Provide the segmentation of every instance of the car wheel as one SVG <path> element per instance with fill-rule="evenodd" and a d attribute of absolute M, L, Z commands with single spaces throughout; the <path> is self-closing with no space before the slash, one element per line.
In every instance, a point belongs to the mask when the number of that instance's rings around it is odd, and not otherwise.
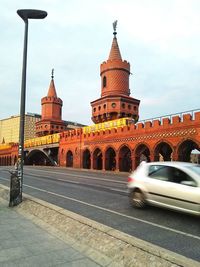
<path fill-rule="evenodd" d="M 133 191 L 132 191 L 129 196 L 129 200 L 131 205 L 132 206 L 136 208 L 144 208 L 146 206 L 146 202 L 144 194 L 138 189 L 137 189 Z"/>

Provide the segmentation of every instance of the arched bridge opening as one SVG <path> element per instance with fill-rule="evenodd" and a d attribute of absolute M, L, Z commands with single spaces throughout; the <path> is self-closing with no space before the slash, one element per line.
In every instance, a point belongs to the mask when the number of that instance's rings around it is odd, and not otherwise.
<path fill-rule="evenodd" d="M 56 152 L 55 148 L 53 149 L 47 149 L 43 150 L 35 149 L 31 151 L 26 155 L 25 160 L 25 165 L 32 165 L 53 166 L 57 165 L 57 158 L 58 148 Z"/>
<path fill-rule="evenodd" d="M 200 148 L 198 144 L 192 140 L 188 139 L 188 140 L 183 141 L 180 145 L 178 149 L 178 159 L 179 161 L 190 162 L 191 160 L 192 151 L 196 150 L 199 151 L 200 151 Z"/>

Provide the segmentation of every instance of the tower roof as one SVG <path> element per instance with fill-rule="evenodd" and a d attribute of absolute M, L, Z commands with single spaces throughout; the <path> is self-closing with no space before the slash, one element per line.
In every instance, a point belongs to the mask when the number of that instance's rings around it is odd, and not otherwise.
<path fill-rule="evenodd" d="M 110 52 L 108 60 L 122 60 L 122 59 L 120 51 L 118 44 L 117 39 L 114 33 L 114 36 Z"/>
<path fill-rule="evenodd" d="M 50 84 L 47 96 L 49 97 L 53 97 L 57 98 L 56 90 L 55 87 L 54 82 L 54 78 L 53 74 L 54 70 L 52 68 L 52 72 L 51 79 L 52 77 Z"/>
<path fill-rule="evenodd" d="M 120 51 L 117 40 L 116 36 L 117 34 L 116 30 L 117 26 L 117 21 L 118 20 L 114 21 L 113 26 L 113 30 L 114 30 L 113 34 L 114 34 L 113 40 L 110 52 L 108 60 L 122 60 L 121 54 Z"/>

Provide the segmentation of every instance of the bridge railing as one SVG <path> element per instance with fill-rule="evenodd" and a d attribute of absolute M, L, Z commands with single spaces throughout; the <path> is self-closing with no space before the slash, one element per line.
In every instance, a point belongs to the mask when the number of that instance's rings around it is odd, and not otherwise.
<path fill-rule="evenodd" d="M 190 116 L 191 114 L 191 118 L 194 119 L 195 117 L 195 113 L 200 112 L 200 109 L 193 109 L 195 110 L 191 110 L 177 113 L 169 114 L 161 116 L 151 118 L 138 121 L 136 124 L 137 125 L 139 123 L 152 122 L 156 120 L 159 120 L 162 125 L 162 123 L 163 119 L 167 118 L 170 120 L 170 124 L 172 122 L 172 118 L 176 116 L 179 116 L 181 122 L 182 120 L 183 122 L 183 115 L 189 114 Z"/>
<path fill-rule="evenodd" d="M 9 149 L 13 146 L 12 145 L 8 143 L 9 144 L 6 143 L 4 144 L 0 144 L 0 150 L 4 150 Z"/>
<path fill-rule="evenodd" d="M 40 137 L 33 138 L 31 139 L 25 140 L 24 145 L 25 148 L 38 146 L 51 144 L 58 143 L 59 143 L 60 139 L 60 135 L 59 133 L 55 133 L 57 134 L 48 135 Z"/>

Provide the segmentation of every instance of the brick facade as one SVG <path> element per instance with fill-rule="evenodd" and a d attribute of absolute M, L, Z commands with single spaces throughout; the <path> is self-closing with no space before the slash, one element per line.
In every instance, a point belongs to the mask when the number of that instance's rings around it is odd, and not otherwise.
<path fill-rule="evenodd" d="M 185 114 L 181 119 L 181 116 L 172 117 L 172 119 L 166 118 L 159 120 L 148 121 L 144 123 L 141 122 L 118 128 L 109 130 L 104 130 L 88 134 L 83 134 L 81 129 L 65 132 L 61 134 L 59 154 L 60 164 L 62 166 L 70 165 L 68 161 L 73 159 L 73 167 L 78 168 L 87 168 L 107 170 L 112 170 L 112 168 L 118 171 L 127 171 L 135 168 L 139 163 L 142 160 L 152 161 L 161 160 L 189 161 L 190 152 L 194 149 L 200 149 L 200 112 L 196 112 L 193 119 L 190 114 Z M 83 162 L 88 160 L 90 162 L 88 165 Z M 67 158 L 70 153 L 71 159 Z M 111 157 L 109 153 L 113 153 Z M 98 162 L 102 161 L 98 166 Z"/>

